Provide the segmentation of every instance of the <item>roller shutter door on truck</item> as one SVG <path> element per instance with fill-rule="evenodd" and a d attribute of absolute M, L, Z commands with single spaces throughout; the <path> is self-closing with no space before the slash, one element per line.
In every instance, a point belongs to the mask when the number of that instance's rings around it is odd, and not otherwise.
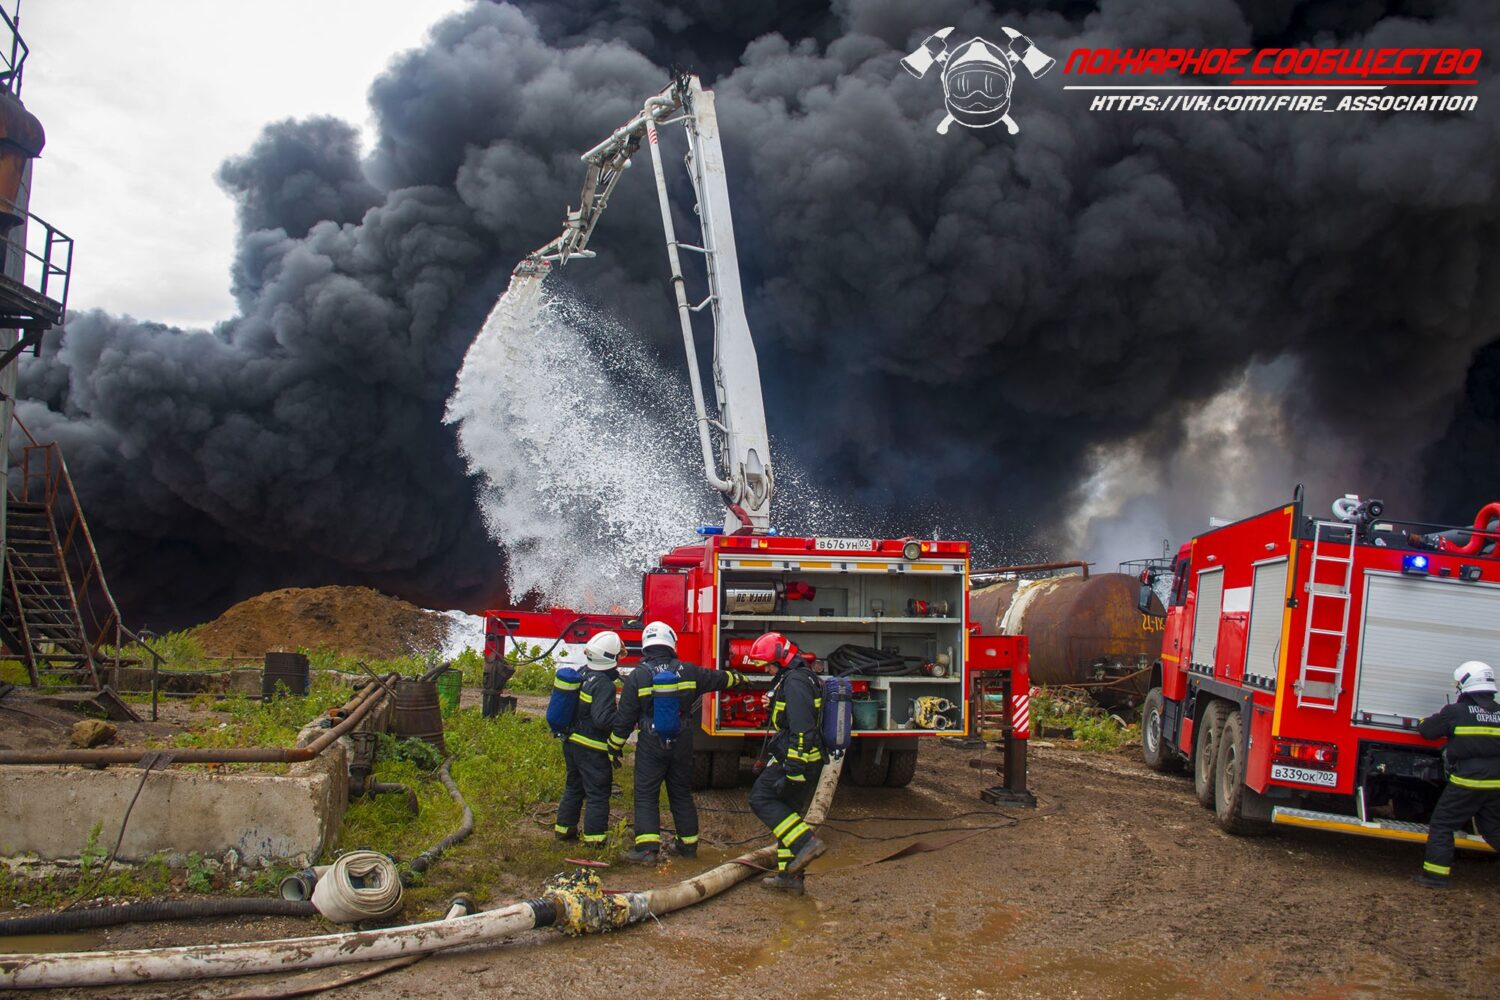
<path fill-rule="evenodd" d="M 1211 673 L 1215 659 L 1222 604 L 1223 572 L 1222 567 L 1202 570 L 1198 575 L 1194 621 L 1194 631 L 1190 653 L 1191 664 Z"/>
<path fill-rule="evenodd" d="M 1246 648 L 1245 677 L 1271 687 L 1277 678 L 1285 608 L 1288 561 L 1282 558 L 1255 566 Z"/>
<path fill-rule="evenodd" d="M 1354 719 L 1359 723 L 1400 726 L 1403 719 L 1417 719 L 1435 712 L 1454 697 L 1453 668 L 1470 659 L 1500 664 L 1500 586 L 1373 572 L 1366 577 L 1363 623 L 1360 644 Z"/>

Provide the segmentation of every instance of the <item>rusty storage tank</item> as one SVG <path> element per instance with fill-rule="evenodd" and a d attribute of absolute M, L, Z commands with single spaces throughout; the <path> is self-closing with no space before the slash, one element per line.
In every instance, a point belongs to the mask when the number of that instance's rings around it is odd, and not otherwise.
<path fill-rule="evenodd" d="M 1152 595 L 1150 616 L 1136 609 L 1141 585 L 1137 577 L 1121 573 L 1095 574 L 1074 573 L 1037 579 L 1011 579 L 974 589 L 970 596 L 971 621 L 982 626 L 987 634 L 1022 635 L 1029 637 L 1031 682 L 1041 685 L 1090 684 L 1099 701 L 1110 705 L 1140 702 L 1146 692 L 1150 671 L 1131 677 L 1160 657 L 1165 611 L 1158 597 Z"/>
<path fill-rule="evenodd" d="M 441 710 L 435 681 L 409 678 L 401 678 L 396 683 L 394 712 L 392 730 L 396 736 L 423 739 L 441 750 L 446 751 Z"/>

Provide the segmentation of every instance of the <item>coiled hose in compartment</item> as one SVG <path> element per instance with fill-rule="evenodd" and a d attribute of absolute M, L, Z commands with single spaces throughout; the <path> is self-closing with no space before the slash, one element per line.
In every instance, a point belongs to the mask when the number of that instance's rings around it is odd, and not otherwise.
<path fill-rule="evenodd" d="M 922 659 L 887 652 L 879 649 L 851 644 L 844 644 L 832 651 L 826 659 L 832 674 L 838 676 L 858 674 L 865 676 L 904 676 L 918 673 Z"/>

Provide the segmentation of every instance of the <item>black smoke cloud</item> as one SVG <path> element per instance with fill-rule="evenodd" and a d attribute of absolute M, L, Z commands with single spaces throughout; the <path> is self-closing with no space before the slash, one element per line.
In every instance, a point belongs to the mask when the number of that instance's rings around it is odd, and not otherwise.
<path fill-rule="evenodd" d="M 279 123 L 220 173 L 242 223 L 233 281 L 240 314 L 211 331 L 186 332 L 96 312 L 77 317 L 22 374 L 22 415 L 39 435 L 63 441 L 116 579 L 134 615 L 183 618 L 271 585 L 362 581 L 435 604 L 474 605 L 495 593 L 500 566 L 440 411 L 464 351 L 518 256 L 552 236 L 581 179 L 577 155 L 630 115 L 676 64 L 702 69 L 719 95 L 747 294 L 777 441 L 827 491 L 861 501 L 880 529 L 940 510 L 946 523 L 1043 542 L 1063 527 L 1099 450 L 1131 443 L 1164 457 L 1180 444 L 1182 421 L 1259 361 L 1289 367 L 1277 415 L 1295 434 L 1346 442 L 1365 490 L 1421 500 L 1413 472 L 1438 439 L 1472 416 L 1464 380 L 1497 320 L 1495 81 L 1486 69 L 1470 115 L 1093 113 L 1053 75 L 1016 81 L 1017 137 L 993 130 L 936 135 L 941 88 L 905 75 L 897 60 L 936 26 L 997 38 L 1002 23 L 1022 30 L 1055 57 L 1081 46 L 1318 44 L 1500 47 L 1498 14 L 1481 0 L 1415 6 L 1122 0 L 996 8 L 973 2 L 716 5 L 479 4 L 444 23 L 372 85 L 375 148 L 361 161 L 349 128 L 327 120 Z M 601 258 L 567 270 L 569 281 L 675 352 L 651 185 L 626 178 L 594 243 Z M 1485 483 L 1465 478 L 1444 496 L 1485 493 Z"/>

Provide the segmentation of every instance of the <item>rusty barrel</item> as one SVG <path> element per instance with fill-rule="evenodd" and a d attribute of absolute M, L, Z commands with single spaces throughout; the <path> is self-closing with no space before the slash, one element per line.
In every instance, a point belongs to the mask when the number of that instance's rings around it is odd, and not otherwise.
<path fill-rule="evenodd" d="M 970 597 L 971 622 L 982 625 L 987 634 L 1025 635 L 1029 638 L 1031 680 L 1040 685 L 1089 684 L 1109 701 L 1137 701 L 1145 694 L 1150 672 L 1139 673 L 1160 656 L 1164 610 L 1154 596 L 1151 615 L 1144 615 L 1137 609 L 1140 581 L 1133 575 L 1114 573 L 1085 576 L 1074 574 L 1031 580 L 1010 580 L 973 590 Z"/>
<path fill-rule="evenodd" d="M 304 697 L 308 692 L 309 678 L 309 660 L 304 654 L 291 652 L 266 652 L 262 677 L 262 699 L 269 702 L 278 693 L 278 686 L 287 694 Z"/>
<path fill-rule="evenodd" d="M 436 681 L 403 678 L 396 681 L 395 700 L 392 730 L 395 735 L 406 738 L 418 738 L 427 741 L 442 750 L 446 750 L 443 732 L 443 722 Z"/>

